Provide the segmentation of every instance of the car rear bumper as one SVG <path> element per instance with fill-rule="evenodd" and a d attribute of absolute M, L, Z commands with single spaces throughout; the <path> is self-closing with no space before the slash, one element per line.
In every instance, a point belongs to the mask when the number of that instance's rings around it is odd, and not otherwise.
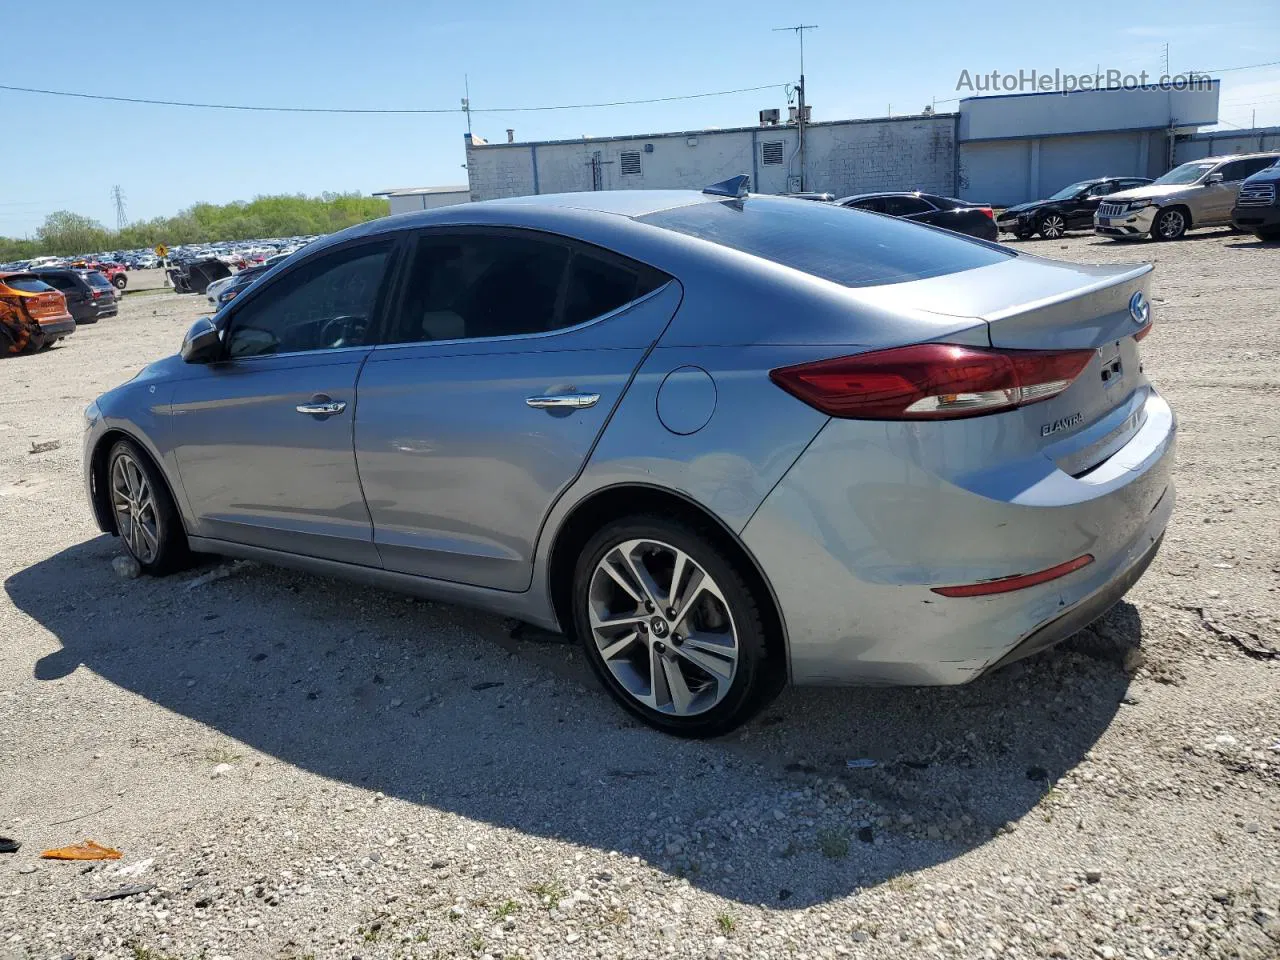
<path fill-rule="evenodd" d="M 1177 423 L 1167 404 L 1152 390 L 1143 403 L 1143 426 L 1106 461 L 1081 477 L 1068 476 L 1046 458 L 1041 479 L 1033 487 L 983 495 L 923 467 L 912 446 L 924 438 L 890 439 L 901 425 L 832 420 L 777 486 L 743 531 L 743 538 L 774 588 L 787 630 L 792 681 L 801 684 L 954 684 L 968 681 L 1001 663 L 1052 644 L 1103 612 L 1133 584 L 1153 557 L 1173 509 L 1172 469 Z M 1039 586 L 981 597 L 943 597 L 932 589 L 1045 570 L 1086 554 L 1094 558 L 1087 566 Z"/>
<path fill-rule="evenodd" d="M 53 337 L 63 337 L 75 332 L 77 321 L 69 314 L 63 319 L 52 320 L 47 322 L 42 321 L 38 324 L 46 338 Z"/>

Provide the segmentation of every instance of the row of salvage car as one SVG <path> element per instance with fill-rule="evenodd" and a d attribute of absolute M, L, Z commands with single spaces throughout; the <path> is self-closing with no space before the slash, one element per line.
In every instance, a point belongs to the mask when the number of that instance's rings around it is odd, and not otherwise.
<path fill-rule="evenodd" d="M 1073 183 L 1046 199 L 1012 206 L 1000 213 L 995 221 L 999 230 L 1025 240 L 1037 235 L 1046 239 L 1058 239 L 1071 229 L 1093 229 L 1098 235 L 1122 239 L 1180 240 L 1188 230 L 1204 227 L 1232 226 L 1267 241 L 1280 239 L 1280 152 L 1202 158 L 1179 165 L 1154 181 L 1129 177 L 1104 177 Z"/>

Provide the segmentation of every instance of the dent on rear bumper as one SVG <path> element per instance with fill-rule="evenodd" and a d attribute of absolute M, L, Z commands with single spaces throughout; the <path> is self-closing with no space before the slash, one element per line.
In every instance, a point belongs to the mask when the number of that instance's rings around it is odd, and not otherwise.
<path fill-rule="evenodd" d="M 1171 479 L 1176 426 L 1171 414 L 1153 419 L 1150 434 L 1114 455 L 1113 477 L 1099 484 L 1062 476 L 1053 483 L 1076 498 L 1055 505 L 994 499 L 961 487 L 922 468 L 897 444 L 877 443 L 877 425 L 833 420 L 767 499 L 742 534 L 769 577 L 787 621 L 791 675 L 796 684 L 955 684 L 974 679 L 1038 630 L 1105 593 L 1150 552 L 1163 533 L 1175 503 Z M 947 599 L 931 592 L 933 586 L 965 583 L 1045 569 L 1087 552 L 1096 558 L 1089 566 L 1043 586 L 983 598 Z"/>

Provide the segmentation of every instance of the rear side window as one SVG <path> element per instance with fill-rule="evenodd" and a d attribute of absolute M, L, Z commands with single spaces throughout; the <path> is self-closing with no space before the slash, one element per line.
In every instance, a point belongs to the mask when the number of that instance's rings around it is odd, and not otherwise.
<path fill-rule="evenodd" d="M 50 292 L 53 288 L 42 280 L 34 276 L 14 276 L 0 280 L 0 282 L 14 290 L 24 292 L 33 293 Z"/>
<path fill-rule="evenodd" d="M 719 244 L 849 287 L 899 283 L 950 274 L 1002 262 L 1016 254 L 968 238 L 889 218 L 864 215 L 855 210 L 772 197 L 752 197 L 745 200 L 697 203 L 640 217 L 638 221 Z"/>
<path fill-rule="evenodd" d="M 63 292 L 76 290 L 77 286 L 73 278 L 70 276 L 62 274 L 43 274 L 40 279 L 45 283 Z"/>
<path fill-rule="evenodd" d="M 666 278 L 638 264 L 536 235 L 462 233 L 421 236 L 415 250 L 400 310 L 387 341 L 400 343 L 529 335 L 574 326 L 616 310 L 660 285 Z"/>

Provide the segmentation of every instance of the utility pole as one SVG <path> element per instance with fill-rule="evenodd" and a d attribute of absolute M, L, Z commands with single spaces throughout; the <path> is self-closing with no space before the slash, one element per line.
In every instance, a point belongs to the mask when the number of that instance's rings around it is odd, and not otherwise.
<path fill-rule="evenodd" d="M 804 62 L 804 34 L 806 30 L 817 29 L 819 25 L 810 25 L 800 24 L 795 26 L 779 28 L 773 28 L 775 32 L 795 32 L 799 38 L 800 54 L 800 73 L 798 89 L 798 101 L 797 124 L 800 191 L 805 190 L 805 156 L 804 133 L 807 122 Z"/>
<path fill-rule="evenodd" d="M 122 230 L 128 225 L 125 208 L 125 198 L 121 186 L 118 184 L 113 186 L 111 193 L 115 205 L 116 213 L 116 226 L 118 232 Z"/>
<path fill-rule="evenodd" d="M 469 76 L 464 73 L 464 91 L 465 95 L 461 102 L 463 111 L 466 115 L 467 131 L 468 136 L 472 133 L 470 100 L 469 91 Z"/>

